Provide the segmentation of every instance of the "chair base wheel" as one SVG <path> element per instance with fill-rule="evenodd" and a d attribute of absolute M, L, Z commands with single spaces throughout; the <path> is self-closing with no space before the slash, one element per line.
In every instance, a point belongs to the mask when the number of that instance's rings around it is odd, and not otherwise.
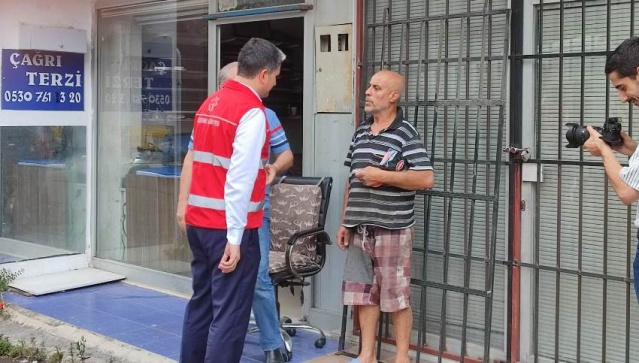
<path fill-rule="evenodd" d="M 322 348 L 324 347 L 326 343 L 326 339 L 324 338 L 320 338 L 315 341 L 315 347 L 318 348 Z"/>

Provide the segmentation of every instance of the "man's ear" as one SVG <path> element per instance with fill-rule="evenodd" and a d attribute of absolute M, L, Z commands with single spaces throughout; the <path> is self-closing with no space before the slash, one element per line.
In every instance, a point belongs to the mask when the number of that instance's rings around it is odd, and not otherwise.
<path fill-rule="evenodd" d="M 392 91 L 390 97 L 391 102 L 394 102 L 398 101 L 400 97 L 399 92 L 395 91 Z"/>
<path fill-rule="evenodd" d="M 268 79 L 269 73 L 268 69 L 262 69 L 258 74 L 258 78 L 260 82 L 264 83 Z"/>

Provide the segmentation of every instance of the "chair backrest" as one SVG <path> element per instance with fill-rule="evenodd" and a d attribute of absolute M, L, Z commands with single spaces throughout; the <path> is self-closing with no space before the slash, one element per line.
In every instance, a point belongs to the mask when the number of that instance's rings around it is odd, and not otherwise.
<path fill-rule="evenodd" d="M 332 177 L 285 177 L 276 182 L 271 188 L 271 251 L 284 252 L 289 239 L 295 233 L 319 227 L 324 229 L 332 184 Z M 316 257 L 316 237 L 310 236 L 303 238 L 302 242 L 297 244 L 295 248 L 298 252 L 305 255 L 313 261 Z"/>

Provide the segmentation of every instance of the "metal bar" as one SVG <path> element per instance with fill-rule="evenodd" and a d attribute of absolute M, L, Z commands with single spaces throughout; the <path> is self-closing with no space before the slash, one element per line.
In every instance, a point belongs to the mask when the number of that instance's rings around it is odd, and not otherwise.
<path fill-rule="evenodd" d="M 582 283 L 581 276 L 577 276 L 577 362 L 581 362 L 581 295 Z M 581 81 L 579 97 L 579 120 L 583 124 L 585 104 L 586 64 L 586 57 L 581 55 Z M 583 213 L 579 213 L 579 228 L 577 240 L 577 265 L 580 272 L 582 270 L 583 254 L 583 246 L 582 242 L 583 234 Z M 583 210 L 584 200 L 583 194 L 584 186 L 584 164 L 583 166 L 584 157 L 584 153 L 579 153 L 579 210 Z M 582 2 L 581 11 L 581 52 L 584 53 L 586 49 L 586 8 Z"/>
<path fill-rule="evenodd" d="M 348 307 L 347 305 L 343 305 L 343 311 L 340 338 L 339 336 L 338 345 L 338 352 L 344 351 L 345 347 L 345 337 L 347 325 L 347 321 Z"/>
<path fill-rule="evenodd" d="M 492 223 L 490 255 L 488 266 L 489 276 L 487 283 L 486 290 L 492 291 L 494 287 L 496 250 L 499 209 L 498 202 L 493 204 L 492 217 Z M 496 164 L 494 190 L 495 201 L 499 201 L 501 180 L 501 153 L 505 123 L 505 107 L 501 106 L 499 112 L 498 134 L 496 148 Z M 507 79 L 507 65 L 508 47 L 510 43 L 509 34 L 509 30 L 510 14 L 508 14 L 504 35 L 504 44 L 501 80 L 500 95 L 504 101 L 507 97 L 506 91 Z M 492 327 L 493 297 L 491 296 L 486 302 L 486 323 L 488 327 L 487 331 L 491 333 Z M 488 335 L 487 346 L 485 349 L 485 355 L 490 352 L 490 335 Z"/>
<path fill-rule="evenodd" d="M 385 48 L 386 46 L 386 31 L 388 27 L 388 23 L 387 25 L 389 14 L 389 8 L 385 8 L 383 16 L 384 27 L 383 25 L 382 30 L 382 45 L 380 61 L 380 70 L 385 68 L 384 67 Z"/>
<path fill-rule="evenodd" d="M 463 260 L 467 257 L 462 253 L 458 253 L 450 252 L 448 257 L 455 259 L 459 259 Z M 470 259 L 471 261 L 476 262 L 486 263 L 488 261 L 486 257 L 481 257 L 471 256 Z M 439 256 L 443 256 L 444 252 L 442 251 L 429 249 L 428 252 L 429 255 Z M 513 265 L 508 261 L 500 261 L 499 264 L 506 266 Z M 422 248 L 414 248 L 413 251 L 416 252 L 425 253 L 426 251 Z"/>
<path fill-rule="evenodd" d="M 484 354 L 483 358 L 485 363 L 487 363 L 490 355 L 491 322 L 492 318 L 492 300 L 489 296 L 485 302 Z M 475 123 L 475 140 L 473 160 L 472 193 L 475 193 L 477 189 L 477 160 L 479 159 L 480 127 L 481 114 L 482 108 L 478 107 Z M 478 98 L 482 99 L 486 64 L 484 58 L 486 54 L 486 41 L 487 15 L 482 16 L 482 31 L 481 56 L 479 78 L 479 93 Z M 472 247 L 474 227 L 475 201 L 471 199 L 470 216 L 470 222 L 468 242 L 468 253 L 472 255 Z M 485 279 L 486 283 L 486 290 L 491 291 L 493 286 L 489 286 L 488 279 Z M 484 1 L 484 13 L 487 13 L 488 0 Z M 470 279 L 470 269 L 468 268 L 465 272 Z M 488 269 L 488 276 L 492 275 L 495 272 Z M 498 149 L 498 156 L 502 153 L 501 148 Z M 501 133 L 501 127 L 499 132 Z"/>
<path fill-rule="evenodd" d="M 460 18 L 477 17 L 488 15 L 494 15 L 505 14 L 509 13 L 509 9 L 499 9 L 492 11 L 490 14 L 486 14 L 482 11 L 459 13 L 450 14 L 449 11 L 441 15 L 425 16 L 421 18 L 414 18 L 409 21 L 415 23 L 422 21 L 429 22 L 439 20 L 451 20 Z M 367 25 L 370 27 L 378 27 L 386 25 L 386 23 L 380 23 L 374 22 Z M 388 25 L 395 25 L 406 21 L 404 20 L 394 20 L 388 22 Z"/>
<path fill-rule="evenodd" d="M 560 53 L 552 53 L 534 54 L 530 54 L 518 56 L 512 56 L 511 59 L 533 60 L 544 59 L 552 59 L 560 57 Z M 582 52 L 576 52 L 564 53 L 562 56 L 565 58 L 574 58 L 584 56 L 594 57 L 599 56 L 604 56 L 608 55 L 609 51 L 586 51 Z"/>
<path fill-rule="evenodd" d="M 603 244 L 603 271 L 606 275 L 608 268 L 608 243 L 609 207 L 609 184 L 604 172 L 604 177 L 603 177 L 605 186 L 604 203 L 604 224 L 603 235 L 604 239 Z M 607 362 L 607 349 L 606 351 L 607 339 L 607 301 L 608 281 L 604 279 L 602 289 L 603 298 L 602 309 L 603 316 L 602 327 L 602 358 L 602 362 Z M 610 52 L 611 24 L 611 1 L 607 0 L 606 5 L 606 12 L 607 16 L 606 23 L 606 50 Z M 605 117 L 609 117 L 610 97 L 610 87 L 605 87 L 606 92 L 605 95 L 606 102 Z"/>
<path fill-rule="evenodd" d="M 626 302 L 625 311 L 626 315 L 625 328 L 625 362 L 630 363 L 630 318 L 631 288 L 630 283 L 626 283 Z M 627 231 L 626 256 L 626 277 L 630 278 L 631 274 L 630 270 L 631 262 L 631 242 L 633 239 L 632 227 L 628 226 Z M 634 28 L 635 26 L 635 1 L 630 1 L 630 35 L 632 38 L 635 34 Z M 633 135 L 633 105 L 629 102 L 628 107 L 629 111 L 628 130 L 629 135 Z M 627 211 L 627 220 L 631 220 L 632 216 L 632 210 L 631 206 L 628 206 Z"/>
<path fill-rule="evenodd" d="M 470 31 L 470 19 L 460 18 L 460 35 L 458 53 L 457 73 L 456 82 L 456 100 L 460 99 L 462 56 L 464 37 L 466 41 L 466 54 L 470 55 L 470 34 L 464 34 L 466 20 L 467 25 L 465 30 Z M 462 316 L 461 358 L 462 363 L 467 353 L 467 346 L 466 342 L 467 336 L 468 306 L 468 294 L 464 293 Z M 454 120 L 454 127 L 453 136 L 454 140 L 452 157 L 455 158 L 457 148 L 456 144 L 458 131 L 457 124 L 460 105 L 455 107 Z M 466 69 L 465 90 L 467 99 L 469 95 L 470 71 L 470 66 L 467 62 Z M 469 271 L 469 260 L 465 257 L 464 272 L 464 288 L 469 288 L 469 284 L 466 278 L 466 271 Z M 467 126 L 468 114 L 468 109 L 466 106 L 465 113 L 466 130 L 468 130 Z M 449 207 L 449 215 L 452 208 L 452 200 L 450 200 Z M 467 0 L 467 6 L 469 12 L 470 10 L 470 0 Z M 454 182 L 454 177 L 451 177 L 451 186 Z M 448 222 L 450 227 L 452 215 Z M 467 141 L 464 145 L 467 151 Z M 451 167 L 454 171 L 455 164 Z M 464 168 L 465 172 L 468 169 Z M 463 134 L 467 135 L 467 132 Z"/>
<path fill-rule="evenodd" d="M 441 283 L 433 281 L 422 281 L 411 279 L 411 283 L 425 287 L 430 287 L 435 288 L 444 292 L 448 292 L 449 291 L 481 297 L 487 297 L 492 295 L 492 291 L 486 291 L 478 289 L 468 288 L 460 286 L 452 285 L 448 283 Z M 446 351 L 444 349 L 442 352 Z"/>
<path fill-rule="evenodd" d="M 439 107 L 435 106 L 433 112 L 434 112 L 433 123 L 433 128 L 431 146 L 431 157 L 434 157 L 435 153 L 436 138 L 438 117 L 438 108 Z M 444 33 L 443 20 L 439 20 L 439 30 L 438 53 L 437 57 L 441 60 L 442 54 L 443 37 Z M 436 82 L 434 99 L 438 101 L 439 93 L 440 82 L 441 72 L 441 63 L 437 64 Z M 429 198 L 428 203 L 429 216 L 430 216 L 431 204 L 432 200 L 433 199 Z M 441 363 L 441 348 L 438 355 L 439 363 Z M 424 259 L 424 267 L 426 267 L 427 255 Z M 442 337 L 440 337 L 440 349 L 441 347 L 441 341 Z M 439 323 L 444 324 L 445 322 Z"/>
<path fill-rule="evenodd" d="M 487 63 L 487 88 L 486 99 L 492 99 L 492 79 L 493 75 L 492 70 L 493 63 L 490 59 L 492 56 L 493 32 L 493 16 L 489 14 L 493 12 L 493 0 L 488 0 L 488 13 L 487 17 L 488 21 L 488 29 L 487 40 L 488 44 L 487 51 L 485 55 L 485 60 Z M 492 184 L 491 175 L 491 164 L 487 165 L 483 164 L 485 170 L 484 174 L 485 178 L 484 187 L 484 193 L 490 194 L 490 185 Z M 492 126 L 492 107 L 486 106 L 486 135 L 493 135 Z M 485 137 L 485 159 L 490 159 L 492 141 L 492 137 Z M 486 222 L 490 220 L 490 216 L 489 209 L 491 205 L 489 202 L 484 202 L 484 219 Z M 484 241 L 489 241 L 491 233 L 489 223 L 484 223 Z M 484 242 L 484 255 L 489 256 L 489 250 L 488 245 Z M 485 278 L 489 278 L 487 270 L 485 268 Z M 495 178 L 501 178 L 501 175 L 495 175 Z M 508 52 L 504 51 L 507 57 Z M 504 29 L 508 29 L 507 25 Z M 499 146 L 498 150 L 502 148 Z"/>
<path fill-rule="evenodd" d="M 536 142 L 535 152 L 538 158 L 541 158 L 541 149 L 540 145 L 541 135 L 541 110 L 542 88 L 542 75 L 543 61 L 539 58 L 536 63 L 537 81 L 535 84 L 536 90 L 535 108 Z M 534 363 L 539 362 L 539 349 L 538 345 L 539 323 L 539 270 L 535 270 L 534 279 L 535 277 L 533 294 L 534 296 L 533 322 L 533 347 Z M 540 226 L 540 203 L 541 187 L 540 183 L 536 183 L 535 188 L 535 208 L 536 216 L 534 230 L 535 230 L 534 245 L 534 260 L 535 264 L 539 264 L 540 252 L 540 240 L 539 236 Z M 543 54 L 543 14 L 544 1 L 540 0 L 537 17 L 538 17 L 536 38 L 538 46 L 537 54 Z"/>
<path fill-rule="evenodd" d="M 425 341 L 424 336 L 426 335 L 427 325 L 427 287 L 423 286 L 420 289 L 420 318 L 418 336 L 418 344 L 419 348 L 416 355 L 417 362 L 421 362 L 421 352 L 425 345 Z M 427 278 L 427 273 L 430 229 L 426 227 L 424 239 L 424 252 L 422 260 L 422 279 L 424 282 Z M 424 25 L 425 42 L 424 47 L 425 57 L 421 49 L 421 39 L 420 42 L 419 67 L 421 67 L 421 60 L 423 55 L 427 61 L 429 58 L 429 22 L 425 20 L 420 23 Z M 423 198 L 426 209 L 423 222 L 424 226 L 428 226 L 430 222 L 432 199 L 430 195 Z M 429 73 L 428 62 L 426 62 L 424 76 L 424 98 L 428 100 Z M 424 140 L 428 139 L 427 129 L 428 131 L 426 116 L 427 118 L 427 110 L 425 106 L 424 111 Z M 425 3 L 425 17 L 429 17 L 429 2 Z M 434 168 L 436 162 L 434 153 L 431 153 L 431 162 Z M 418 74 L 418 80 L 422 75 Z M 422 34 L 420 31 L 420 39 Z M 414 119 L 417 120 L 417 115 Z"/>
<path fill-rule="evenodd" d="M 462 99 L 458 100 L 450 99 L 443 99 L 441 100 L 434 101 L 429 101 L 425 100 L 420 102 L 412 101 L 407 101 L 400 103 L 400 105 L 411 106 L 428 106 L 459 107 L 473 107 L 478 106 L 491 107 L 497 107 L 504 106 L 506 103 L 500 100 L 491 99 L 493 100 L 485 99 Z"/>
<path fill-rule="evenodd" d="M 603 167 L 603 162 L 595 162 L 587 161 L 581 162 L 577 161 L 563 160 L 539 159 L 528 159 L 527 163 L 545 164 L 556 165 L 571 165 L 578 166 L 582 165 L 587 166 L 594 166 Z M 627 163 L 621 163 L 622 166 L 627 166 Z"/>
<path fill-rule="evenodd" d="M 290 5 L 284 5 L 268 7 L 248 9 L 236 10 L 232 11 L 220 12 L 212 14 L 204 15 L 202 19 L 209 20 L 215 20 L 229 18 L 251 16 L 269 14 L 287 12 L 304 11 L 313 10 L 313 4 L 292 4 Z"/>
<path fill-rule="evenodd" d="M 419 112 L 420 96 L 421 89 L 420 88 L 421 75 L 422 59 L 423 53 L 422 49 L 423 39 L 423 32 L 424 22 L 420 22 L 420 30 L 419 43 L 418 56 L 419 60 L 418 64 L 417 73 L 416 96 L 414 110 L 414 120 L 413 125 L 417 130 L 417 124 Z"/>
<path fill-rule="evenodd" d="M 497 163 L 493 160 L 478 160 L 478 164 L 489 165 L 494 165 Z M 450 162 L 453 160 L 449 158 L 433 158 L 430 160 L 437 162 Z M 454 161 L 459 164 L 467 164 L 472 163 L 472 161 L 463 159 L 458 159 Z M 501 163 L 508 166 L 508 161 L 505 161 Z M 417 192 L 420 193 L 420 191 Z"/>
<path fill-rule="evenodd" d="M 606 280 L 614 282 L 627 283 L 632 283 L 634 279 L 630 278 L 613 275 L 576 270 L 577 269 L 562 268 L 558 269 L 556 266 L 544 265 L 543 264 L 525 263 L 522 262 L 518 264 L 522 267 L 529 268 L 535 270 L 550 272 L 559 272 L 565 275 L 571 275 L 579 277 L 584 277 L 594 279 Z"/>
<path fill-rule="evenodd" d="M 410 28 L 410 24 L 406 22 L 406 29 L 407 35 L 405 39 L 406 53 L 406 61 L 410 60 L 410 35 L 411 37 Z M 406 0 L 407 2 L 406 20 L 409 20 L 411 17 L 411 0 Z M 404 73 L 405 79 L 408 79 L 410 75 L 410 69 L 408 64 L 405 65 Z M 405 82 L 405 90 L 404 94 L 408 96 L 408 82 Z M 401 59 L 401 53 L 400 55 L 400 61 Z"/>
<path fill-rule="evenodd" d="M 402 59 L 404 48 L 404 30 L 405 26 L 404 25 L 408 26 L 408 24 L 402 24 L 401 28 L 400 39 L 400 46 L 398 59 L 397 66 L 397 73 L 402 74 L 402 70 L 401 70 L 403 63 L 404 63 Z M 407 53 L 410 53 L 408 46 L 407 48 Z M 404 72 L 404 76 L 406 77 L 407 76 L 406 72 Z M 389 61 L 389 68 L 390 66 L 390 59 Z M 405 84 L 405 90 L 407 86 Z M 408 39 L 408 36 L 405 38 Z"/>
<path fill-rule="evenodd" d="M 364 37 L 365 28 L 364 13 L 364 0 L 357 0 L 356 7 L 356 27 L 357 31 L 356 50 L 356 55 L 355 86 L 356 87 L 355 94 L 356 100 L 362 100 L 362 95 L 363 85 L 362 81 L 363 79 L 362 75 L 363 71 L 364 55 L 364 49 L 367 49 L 365 41 L 367 41 L 368 37 Z M 359 125 L 361 114 L 361 107 L 355 107 L 355 128 Z"/>
<path fill-rule="evenodd" d="M 564 1 L 560 0 L 560 13 L 559 48 L 559 85 L 558 96 L 559 100 L 558 113 L 558 145 L 561 145 L 563 141 L 563 120 L 562 116 L 563 82 L 563 43 L 564 31 L 563 27 L 564 23 Z M 559 164 L 557 179 L 557 202 L 556 245 L 556 264 L 557 268 L 561 268 L 561 202 L 562 178 L 562 166 Z M 554 351 L 555 361 L 557 361 L 559 356 L 559 345 L 561 340 L 560 331 L 560 318 L 561 280 L 561 274 L 557 272 L 555 276 L 555 310 L 556 314 L 555 321 L 555 334 Z M 558 159 L 562 160 L 562 148 L 558 147 Z"/>
<path fill-rule="evenodd" d="M 512 22 L 510 28 L 511 39 L 510 50 L 509 129 L 510 127 L 509 142 L 513 147 L 522 148 L 522 120 L 523 112 L 522 107 L 523 75 L 523 61 L 520 57 L 523 53 L 524 1 L 513 1 L 511 5 Z M 511 153 L 509 171 L 509 203 L 508 261 L 519 262 L 522 255 L 517 256 L 517 252 L 521 252 L 521 196 L 517 194 L 521 192 L 521 185 L 517 177 L 522 168 L 516 154 Z M 519 317 L 518 310 L 520 302 L 519 297 L 520 268 L 510 267 L 508 271 L 508 284 L 507 323 L 510 339 L 506 339 L 507 357 L 510 363 L 519 361 Z"/>
<path fill-rule="evenodd" d="M 402 65 L 415 65 L 420 62 L 417 60 L 401 60 Z M 477 56 L 472 56 L 468 58 L 464 57 L 462 58 L 464 62 L 469 62 L 478 61 L 481 59 Z M 457 62 L 457 57 L 452 58 L 442 58 L 441 63 L 453 63 Z M 436 64 L 438 60 L 432 59 L 426 59 L 421 62 L 427 64 Z M 486 59 L 491 60 L 501 60 L 502 56 L 495 56 L 491 57 L 487 57 Z M 398 62 L 394 61 L 391 61 L 391 65 L 397 65 Z M 374 61 L 370 63 L 375 65 L 379 64 L 379 62 Z"/>
<path fill-rule="evenodd" d="M 377 42 L 376 35 L 376 30 L 374 27 L 370 27 L 368 23 L 366 26 L 367 29 L 371 29 L 372 36 L 371 49 L 371 55 L 368 59 L 372 62 L 374 62 L 376 58 L 376 46 Z M 377 12 L 376 14 L 377 6 L 377 0 L 372 0 L 373 2 L 371 9 L 372 9 L 373 18 L 373 22 L 377 22 Z M 365 70 L 365 75 L 369 70 L 370 67 L 371 75 L 375 70 L 375 64 L 371 64 L 368 62 L 368 66 Z M 362 104 L 362 108 L 364 107 Z"/>
<path fill-rule="evenodd" d="M 489 196 L 478 194 L 455 192 L 435 191 L 430 190 L 426 191 L 421 191 L 418 193 L 432 196 L 436 196 L 443 197 L 449 199 L 456 198 L 472 200 L 488 201 L 495 202 L 495 196 Z"/>
<path fill-rule="evenodd" d="M 383 337 L 382 333 L 383 331 L 383 313 L 380 312 L 378 320 L 378 330 L 377 337 L 380 339 L 377 339 L 377 345 L 376 356 L 379 357 L 381 356 L 382 336 Z"/>

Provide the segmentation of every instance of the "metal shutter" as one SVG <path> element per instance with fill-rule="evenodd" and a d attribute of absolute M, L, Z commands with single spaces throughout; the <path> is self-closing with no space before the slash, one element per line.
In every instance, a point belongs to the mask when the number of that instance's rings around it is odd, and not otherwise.
<path fill-rule="evenodd" d="M 477 98 L 479 93 L 479 60 L 482 44 L 482 17 L 470 17 L 470 28 L 465 21 L 462 34 L 459 14 L 482 12 L 484 1 L 444 1 L 377 0 L 366 2 L 365 17 L 368 25 L 387 22 L 388 27 L 365 28 L 365 57 L 368 68 L 364 69 L 364 87 L 372 74 L 383 66 L 398 71 L 406 77 L 407 89 L 402 104 L 408 121 L 414 121 L 417 92 L 421 101 L 431 101 L 435 98 L 440 32 L 440 25 L 448 26 L 448 36 L 442 36 L 441 57 L 450 59 L 447 68 L 442 64 L 440 71 L 439 99 L 454 99 L 459 76 L 460 98 Z M 492 60 L 486 64 L 487 72 L 483 82 L 483 96 L 498 99 L 501 91 L 501 73 L 504 38 L 507 26 L 505 12 L 491 17 L 486 37 L 488 46 L 485 55 Z M 477 108 L 471 108 L 467 116 L 462 106 L 459 110 L 459 136 L 457 148 L 457 163 L 454 192 L 470 192 Z M 431 208 L 427 276 L 429 281 L 444 282 L 442 250 L 446 229 L 446 206 L 443 198 L 433 198 Z M 435 156 L 436 190 L 449 190 L 454 107 L 439 110 Z M 504 351 L 506 268 L 497 264 L 494 288 L 491 346 Z M 470 201 L 453 199 L 453 211 L 450 226 L 450 254 L 463 255 L 470 225 Z M 475 208 L 473 234 L 473 256 L 484 260 L 490 236 L 492 207 L 477 200 Z M 480 129 L 479 159 L 495 160 L 495 145 L 499 115 L 497 107 L 492 107 L 488 118 L 485 107 L 479 121 Z M 442 290 L 428 287 L 426 297 L 427 345 L 437 347 L 442 311 Z M 461 339 L 464 294 L 448 292 L 446 303 L 446 337 L 456 341 Z M 484 299 L 471 296 L 469 300 L 467 341 L 483 347 L 485 306 Z M 504 260 L 507 229 L 507 168 L 502 168 L 501 187 L 497 240 L 497 260 Z M 419 106 L 416 125 L 430 154 L 434 116 L 433 107 Z M 416 235 L 414 248 L 423 250 L 426 234 L 424 222 L 426 209 L 425 197 L 418 195 L 416 201 Z M 494 167 L 480 166 L 477 171 L 477 192 L 487 192 L 494 184 Z M 447 283 L 459 286 L 464 286 L 464 264 L 462 259 L 451 258 Z M 483 262 L 479 261 L 471 266 L 470 288 L 484 290 L 486 272 Z M 412 296 L 415 321 L 414 328 L 419 328 L 420 286 L 413 286 Z M 423 253 L 413 253 L 413 278 L 422 277 Z M 431 20 L 424 30 L 422 50 L 423 55 L 420 59 L 420 19 L 426 16 L 449 20 Z M 463 58 L 469 53 L 472 60 L 468 63 L 464 60 L 459 71 L 457 62 L 461 40 Z M 492 1 L 492 10 L 506 9 L 508 1 Z M 416 19 L 407 26 L 397 21 Z M 416 65 L 421 58 L 427 63 L 420 68 Z M 417 76 L 419 69 L 422 76 L 418 83 Z M 469 75 L 467 82 L 466 71 L 467 66 Z M 465 41 L 470 33 L 470 42 Z M 398 59 L 405 61 L 400 66 Z"/>
<path fill-rule="evenodd" d="M 619 103 L 615 89 L 609 89 L 604 72 L 605 55 L 601 53 L 607 50 L 607 3 L 603 1 L 589 1 L 584 9 L 585 47 L 582 51 L 582 2 L 565 2 L 563 34 L 560 28 L 560 4 L 537 4 L 535 14 L 542 17 L 542 32 L 537 26 L 537 36 L 541 35 L 543 53 L 549 55 L 539 61 L 541 84 L 537 92 L 536 129 L 537 157 L 544 166 L 544 181 L 537 186 L 538 199 L 536 239 L 540 266 L 538 285 L 538 356 L 563 361 L 584 361 L 626 362 L 626 340 L 629 339 L 629 357 L 639 356 L 639 335 L 629 322 L 631 318 L 626 312 L 626 299 L 630 299 L 630 314 L 634 316 L 639 312 L 632 289 L 622 280 L 630 277 L 630 265 L 635 243 L 634 219 L 635 207 L 630 210 L 621 203 L 607 182 L 600 160 L 584 151 L 582 164 L 580 149 L 565 149 L 565 122 L 579 123 L 583 114 L 583 125 L 603 126 L 606 115 L 606 90 L 610 92 L 610 116 L 621 116 L 624 129 L 630 129 L 627 106 Z M 630 3 L 610 4 L 610 50 L 630 35 Z M 583 52 L 592 52 L 586 55 L 583 71 L 580 56 L 563 56 L 563 77 L 560 77 L 561 54 Z M 582 71 L 584 83 L 582 112 Z M 578 273 L 581 269 L 585 275 L 579 279 Z M 601 274 L 609 274 L 607 282 Z M 563 50 L 560 42 L 563 36 Z M 627 162 L 625 156 L 620 162 Z"/>

